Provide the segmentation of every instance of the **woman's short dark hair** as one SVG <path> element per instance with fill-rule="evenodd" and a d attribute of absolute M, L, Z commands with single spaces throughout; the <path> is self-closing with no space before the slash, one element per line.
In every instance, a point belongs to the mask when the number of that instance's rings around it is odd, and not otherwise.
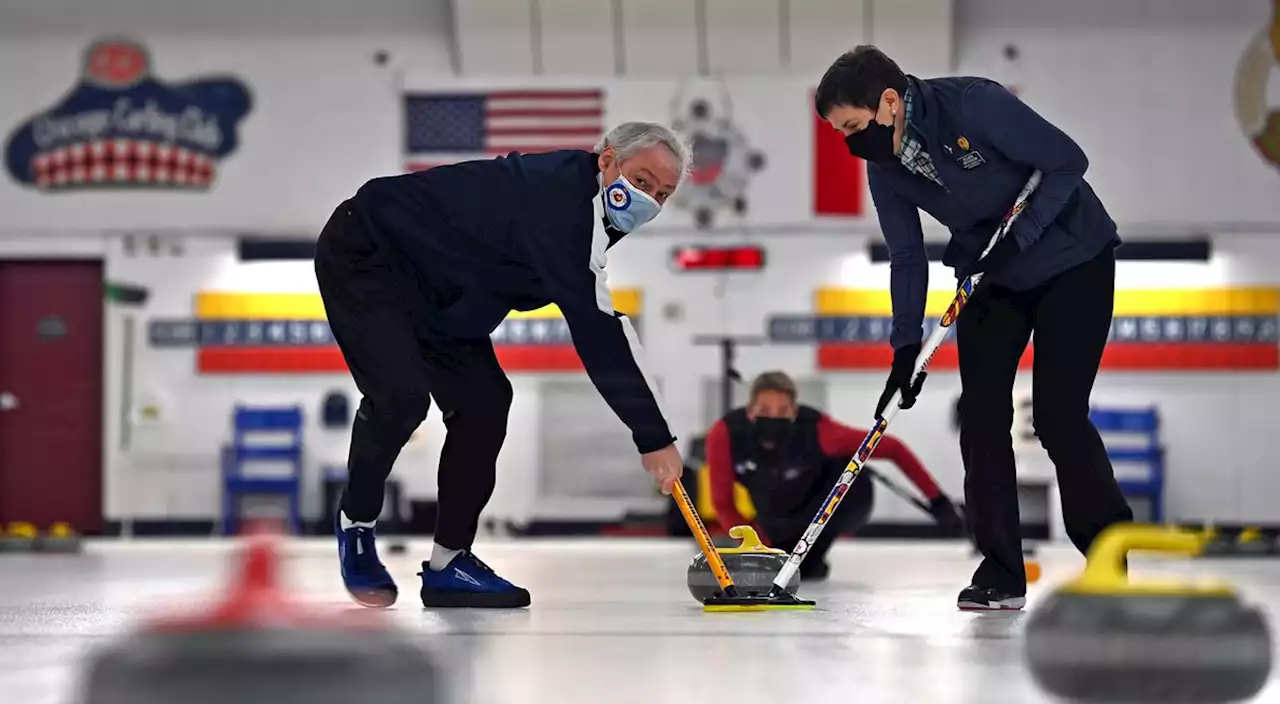
<path fill-rule="evenodd" d="M 790 376 L 781 371 L 770 371 L 761 374 L 754 379 L 750 387 L 750 394 L 749 405 L 754 403 L 760 393 L 767 391 L 779 392 L 788 396 L 794 404 L 798 395 L 797 386 Z"/>
<path fill-rule="evenodd" d="M 824 120 L 832 109 L 838 106 L 847 106 L 877 110 L 884 90 L 892 88 L 901 95 L 906 91 L 908 83 L 906 75 L 892 59 L 873 45 L 860 45 L 839 57 L 824 74 L 815 93 L 815 108 L 819 116 Z"/>

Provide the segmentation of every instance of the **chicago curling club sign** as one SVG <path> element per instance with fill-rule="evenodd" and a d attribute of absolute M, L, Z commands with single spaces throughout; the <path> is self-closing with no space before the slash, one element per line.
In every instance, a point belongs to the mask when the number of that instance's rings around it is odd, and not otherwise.
<path fill-rule="evenodd" d="M 50 193 L 92 189 L 160 189 L 207 190 L 215 180 L 218 162 L 239 147 L 238 124 L 251 109 L 252 96 L 246 85 L 234 77 L 206 77 L 179 83 L 164 82 L 153 76 L 150 58 L 142 44 L 124 39 L 111 39 L 94 42 L 85 53 L 79 81 L 60 101 L 15 128 L 5 144 L 5 168 L 17 183 Z"/>

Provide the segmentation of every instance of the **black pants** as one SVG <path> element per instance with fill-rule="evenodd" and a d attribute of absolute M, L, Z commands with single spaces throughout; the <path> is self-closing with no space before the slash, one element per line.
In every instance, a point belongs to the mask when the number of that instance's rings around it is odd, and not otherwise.
<path fill-rule="evenodd" d="M 850 486 L 833 516 L 829 519 L 815 543 L 807 552 L 805 563 L 822 561 L 839 535 L 845 532 L 853 532 L 866 525 L 874 507 L 874 480 L 864 472 Z M 843 465 L 837 469 L 828 469 L 820 480 L 815 483 L 815 496 L 801 509 L 784 516 L 759 516 L 758 521 L 773 547 L 791 552 L 823 505 L 843 469 Z"/>
<path fill-rule="evenodd" d="M 1055 465 L 1066 530 L 1073 544 L 1084 553 L 1100 532 L 1112 523 L 1132 521 L 1133 515 L 1117 484 L 1104 445 L 1089 418 L 1090 395 L 1102 357 L 1113 312 L 1115 265 L 1113 250 L 1109 248 L 1099 256 L 1029 291 L 1012 291 L 994 285 L 974 296 L 957 323 L 957 340 L 962 384 L 960 441 L 964 465 L 967 512 L 982 559 L 973 583 L 1021 596 L 1026 589 L 1011 433 L 1013 416 L 1012 390 L 1020 359 L 1034 330 L 1033 421 L 1037 436 Z"/>
<path fill-rule="evenodd" d="M 381 512 L 386 480 L 404 444 L 426 416 L 433 396 L 442 410 L 447 431 L 438 472 L 438 513 L 435 541 L 450 549 L 467 549 L 474 540 L 481 512 L 495 487 L 496 460 L 505 437 L 513 391 L 488 338 L 472 340 L 441 339 L 423 331 L 422 319 L 430 316 L 427 287 L 410 272 L 397 252 L 371 237 L 348 202 L 337 209 L 319 236 L 315 261 L 316 274 L 331 329 L 363 397 L 355 417 L 348 463 L 349 475 L 341 506 L 353 521 L 373 521 Z"/>

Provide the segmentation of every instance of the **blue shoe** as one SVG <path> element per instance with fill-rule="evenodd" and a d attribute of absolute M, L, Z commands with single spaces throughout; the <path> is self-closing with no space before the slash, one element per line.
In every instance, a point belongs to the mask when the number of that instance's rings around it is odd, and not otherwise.
<path fill-rule="evenodd" d="M 398 592 L 396 584 L 378 557 L 375 542 L 375 529 L 356 525 L 343 531 L 340 511 L 335 514 L 335 532 L 337 537 L 341 572 L 345 587 L 353 599 L 359 604 L 370 607 L 383 608 L 391 606 L 397 600 Z"/>
<path fill-rule="evenodd" d="M 438 572 L 430 569 L 429 562 L 424 562 L 420 574 L 422 578 L 421 596 L 424 607 L 520 608 L 529 606 L 531 601 L 529 592 L 500 577 L 489 567 L 468 550 L 464 550 L 454 557 L 446 568 Z"/>

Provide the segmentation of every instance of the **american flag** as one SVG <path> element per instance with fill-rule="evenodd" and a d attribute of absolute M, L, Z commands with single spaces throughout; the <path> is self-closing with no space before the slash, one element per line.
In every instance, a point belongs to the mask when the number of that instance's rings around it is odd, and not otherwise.
<path fill-rule="evenodd" d="M 567 149 L 591 149 L 603 133 L 604 95 L 600 89 L 547 89 L 543 90 L 515 90 L 416 92 L 405 94 L 405 168 L 410 172 L 468 160 L 489 158 L 515 151 L 530 153 Z"/>

